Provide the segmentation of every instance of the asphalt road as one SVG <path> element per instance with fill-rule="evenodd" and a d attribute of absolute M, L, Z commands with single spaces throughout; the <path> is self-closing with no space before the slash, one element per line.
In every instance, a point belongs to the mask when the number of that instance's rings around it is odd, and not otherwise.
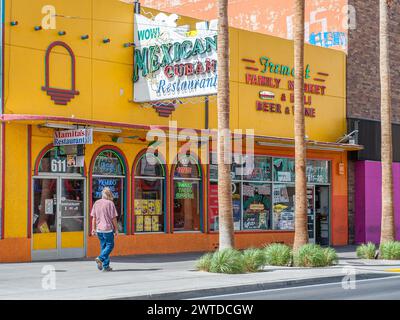
<path fill-rule="evenodd" d="M 333 300 L 379 300 L 383 299 L 392 300 L 400 300 L 400 276 L 389 277 L 355 281 L 355 288 L 344 289 L 341 282 L 295 287 L 268 290 L 244 293 L 239 293 L 208 297 L 201 297 L 200 300 Z M 350 286 L 348 282 L 346 284 Z"/>

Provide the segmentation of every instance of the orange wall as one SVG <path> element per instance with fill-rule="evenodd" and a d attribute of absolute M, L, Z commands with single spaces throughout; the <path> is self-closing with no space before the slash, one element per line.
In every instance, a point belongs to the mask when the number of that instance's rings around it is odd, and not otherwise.
<path fill-rule="evenodd" d="M 112 254 L 114 256 L 122 255 L 145 254 L 161 254 L 187 252 L 199 252 L 212 251 L 218 248 L 218 234 L 196 234 L 190 233 L 186 234 L 182 233 L 180 234 L 148 234 L 129 236 L 117 236 L 115 244 L 115 248 Z M 275 242 L 283 242 L 287 244 L 293 244 L 294 232 L 262 232 L 264 233 L 255 232 L 257 233 L 235 234 L 236 248 L 241 249 L 252 247 L 260 247 L 268 243 Z M 89 237 L 88 242 L 87 257 L 94 257 L 98 255 L 100 250 L 99 241 L 96 237 Z"/>

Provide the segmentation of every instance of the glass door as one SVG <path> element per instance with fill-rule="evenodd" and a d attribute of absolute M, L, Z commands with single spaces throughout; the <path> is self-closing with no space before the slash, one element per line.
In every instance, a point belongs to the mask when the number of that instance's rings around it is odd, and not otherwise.
<path fill-rule="evenodd" d="M 64 178 L 59 176 L 57 177 L 34 177 L 33 182 L 32 219 L 32 230 L 33 234 L 32 249 L 32 260 L 67 259 L 85 257 L 85 228 L 86 222 L 85 217 L 86 207 L 85 190 L 85 178 Z"/>
<path fill-rule="evenodd" d="M 57 256 L 57 239 L 58 217 L 58 207 L 57 203 L 58 193 L 58 178 L 35 178 L 33 181 L 32 218 L 32 248 L 33 252 L 31 256 L 35 257 L 35 253 L 39 256 L 38 259 L 48 257 Z"/>
<path fill-rule="evenodd" d="M 59 254 L 61 258 L 84 257 L 85 235 L 85 179 L 69 178 L 61 178 L 60 181 L 59 216 Z"/>
<path fill-rule="evenodd" d="M 308 187 L 307 188 L 307 205 L 308 203 L 307 210 L 307 221 L 308 231 L 309 243 L 315 243 L 315 190 L 314 186 L 310 186 Z"/>

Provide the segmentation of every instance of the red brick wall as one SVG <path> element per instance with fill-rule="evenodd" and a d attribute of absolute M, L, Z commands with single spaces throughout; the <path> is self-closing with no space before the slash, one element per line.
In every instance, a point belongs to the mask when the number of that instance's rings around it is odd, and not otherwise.
<path fill-rule="evenodd" d="M 357 26 L 355 30 L 349 30 L 348 56 L 347 71 L 347 117 L 354 118 L 380 120 L 380 89 L 379 66 L 379 1 L 375 0 L 349 0 L 349 5 L 355 6 L 357 17 Z M 395 0 L 390 12 L 390 39 L 391 43 L 390 47 L 392 96 L 393 116 L 393 122 L 400 123 L 400 53 L 400 2 Z"/>

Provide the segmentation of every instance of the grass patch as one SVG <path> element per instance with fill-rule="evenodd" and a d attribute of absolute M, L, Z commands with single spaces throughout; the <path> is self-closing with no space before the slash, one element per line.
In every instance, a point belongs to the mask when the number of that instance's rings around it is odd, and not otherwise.
<path fill-rule="evenodd" d="M 375 259 L 376 247 L 374 243 L 370 242 L 366 243 L 368 244 L 361 244 L 361 245 L 357 247 L 356 252 L 358 258 L 365 259 Z"/>
<path fill-rule="evenodd" d="M 288 266 L 291 264 L 292 256 L 292 251 L 290 247 L 284 244 L 276 243 L 272 244 L 270 244 L 266 246 L 265 245 L 264 252 L 265 256 L 267 265 L 276 266 Z"/>
<path fill-rule="evenodd" d="M 390 260 L 400 260 L 400 242 L 396 241 L 390 241 L 388 242 L 382 243 L 380 246 L 380 257 L 381 259 Z"/>
<path fill-rule="evenodd" d="M 243 254 L 243 260 L 244 270 L 247 272 L 257 272 L 259 271 L 265 266 L 266 262 L 266 257 L 264 251 L 261 249 L 251 248 L 243 251 L 242 256 Z"/>

